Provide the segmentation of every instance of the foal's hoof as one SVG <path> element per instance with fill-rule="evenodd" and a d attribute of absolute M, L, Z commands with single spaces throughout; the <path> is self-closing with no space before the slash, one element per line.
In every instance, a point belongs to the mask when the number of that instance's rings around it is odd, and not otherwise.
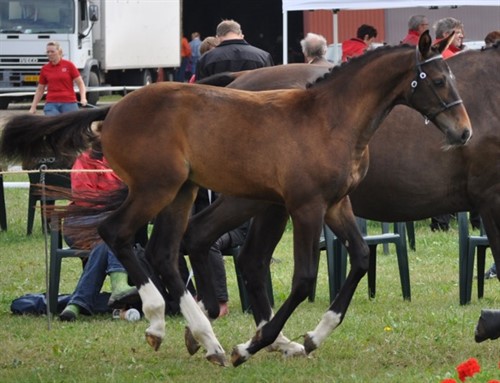
<path fill-rule="evenodd" d="M 226 358 L 227 357 L 223 354 L 213 354 L 211 355 L 207 355 L 206 357 L 208 361 L 216 365 L 218 365 L 224 367 L 228 366 Z"/>
<path fill-rule="evenodd" d="M 248 353 L 244 352 L 240 352 L 240 350 L 239 346 L 235 346 L 232 351 L 231 356 L 231 362 L 234 367 L 236 367 L 242 364 L 248 360 Z"/>
<path fill-rule="evenodd" d="M 184 336 L 185 340 L 185 344 L 189 354 L 193 355 L 200 349 L 200 345 L 196 339 L 194 337 L 189 327 L 185 326 L 185 332 Z"/>
<path fill-rule="evenodd" d="M 317 346 L 309 334 L 306 334 L 304 337 L 304 346 L 305 352 L 307 355 L 309 354 L 317 348 Z"/>
<path fill-rule="evenodd" d="M 162 338 L 159 337 L 154 335 L 147 332 L 146 333 L 145 335 L 147 343 L 156 351 L 160 348 L 162 342 Z"/>

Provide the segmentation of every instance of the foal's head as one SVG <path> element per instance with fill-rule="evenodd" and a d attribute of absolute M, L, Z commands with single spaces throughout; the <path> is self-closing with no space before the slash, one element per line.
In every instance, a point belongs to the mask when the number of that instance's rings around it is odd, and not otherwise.
<path fill-rule="evenodd" d="M 450 145 L 462 145 L 468 141 L 472 133 L 470 121 L 457 90 L 455 78 L 441 54 L 449 45 L 453 38 L 453 34 L 433 45 L 428 30 L 421 35 L 415 54 L 416 58 L 415 68 L 416 72 L 415 78 L 411 84 L 411 91 L 407 103 L 423 114 L 426 121 L 432 121 L 445 135 Z"/>

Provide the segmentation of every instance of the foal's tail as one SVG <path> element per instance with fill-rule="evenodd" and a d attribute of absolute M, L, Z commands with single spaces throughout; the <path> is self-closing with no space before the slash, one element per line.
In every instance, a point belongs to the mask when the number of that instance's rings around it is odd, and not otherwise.
<path fill-rule="evenodd" d="M 28 114 L 16 116 L 10 119 L 3 129 L 0 141 L 0 157 L 11 163 L 25 161 L 35 158 L 46 156 L 71 156 L 86 149 L 96 137 L 91 128 L 91 122 L 104 120 L 109 111 L 110 107 L 105 108 L 85 109 L 54 116 L 45 116 Z"/>

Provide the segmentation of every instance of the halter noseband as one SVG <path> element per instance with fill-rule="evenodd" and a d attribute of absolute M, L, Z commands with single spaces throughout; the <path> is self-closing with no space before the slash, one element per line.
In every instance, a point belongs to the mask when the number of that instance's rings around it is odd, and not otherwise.
<path fill-rule="evenodd" d="M 456 105 L 463 103 L 462 99 L 458 99 L 454 101 L 447 103 L 440 97 L 435 88 L 427 78 L 427 74 L 423 71 L 422 67 L 427 64 L 433 61 L 438 60 L 443 60 L 443 56 L 441 54 L 428 59 L 424 61 L 419 61 L 419 51 L 417 46 L 416 51 L 416 79 L 411 82 L 412 94 L 413 95 L 420 81 L 425 81 L 430 87 L 433 93 L 439 101 L 440 107 L 436 112 L 430 115 L 426 115 L 422 113 L 425 119 L 425 123 L 428 124 L 429 121 L 434 119 L 438 115 L 448 109 Z"/>

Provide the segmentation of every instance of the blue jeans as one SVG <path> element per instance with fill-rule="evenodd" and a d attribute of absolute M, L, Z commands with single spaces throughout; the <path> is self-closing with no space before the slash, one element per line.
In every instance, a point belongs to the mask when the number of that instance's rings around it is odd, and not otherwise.
<path fill-rule="evenodd" d="M 95 246 L 92 250 L 74 292 L 71 297 L 69 304 L 74 304 L 79 306 L 88 314 L 93 314 L 93 309 L 107 274 L 114 272 L 126 272 L 123 266 L 118 260 L 106 244 L 103 242 Z"/>
<path fill-rule="evenodd" d="M 49 103 L 45 103 L 44 109 L 44 114 L 50 116 L 56 115 L 69 112 L 78 110 L 78 103 L 74 102 L 75 103 L 59 103 L 47 102 Z"/>

